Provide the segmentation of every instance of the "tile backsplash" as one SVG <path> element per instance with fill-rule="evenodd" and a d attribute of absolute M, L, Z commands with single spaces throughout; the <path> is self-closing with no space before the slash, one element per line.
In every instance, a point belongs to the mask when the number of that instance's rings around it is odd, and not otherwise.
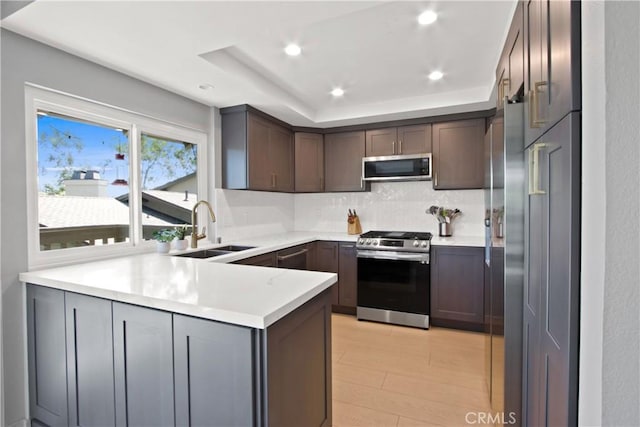
<path fill-rule="evenodd" d="M 430 206 L 435 205 L 461 209 L 462 215 L 454 220 L 454 234 L 466 236 L 484 236 L 484 190 L 433 190 L 430 182 L 402 182 L 398 183 L 373 183 L 370 192 L 358 193 L 327 193 L 295 194 L 216 189 L 217 236 L 225 242 L 251 237 L 293 231 L 346 232 L 347 209 L 356 209 L 361 220 L 363 231 L 378 229 L 406 231 L 429 231 L 437 235 L 437 219 L 424 211 Z"/>
<path fill-rule="evenodd" d="M 355 208 L 360 218 L 363 230 L 429 231 L 435 234 L 438 232 L 437 219 L 424 211 L 432 205 L 461 209 L 462 215 L 454 220 L 453 234 L 468 236 L 484 236 L 484 190 L 433 190 L 431 182 L 417 181 L 415 182 L 383 183 L 373 183 L 370 192 L 358 193 L 336 193 L 298 194 L 294 196 L 295 208 L 295 230 L 308 231 L 347 232 L 347 210 Z"/>
<path fill-rule="evenodd" d="M 217 231 L 216 236 L 221 238 L 225 242 L 247 238 L 292 231 L 294 230 L 294 195 L 286 193 L 277 193 L 253 191 L 215 189 L 215 211 L 217 218 L 216 227 Z"/>

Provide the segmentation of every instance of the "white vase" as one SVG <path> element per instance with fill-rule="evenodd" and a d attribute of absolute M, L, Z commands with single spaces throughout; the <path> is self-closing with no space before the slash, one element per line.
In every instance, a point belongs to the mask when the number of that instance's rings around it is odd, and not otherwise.
<path fill-rule="evenodd" d="M 170 250 L 171 246 L 171 242 L 163 242 L 157 241 L 157 245 L 156 248 L 158 253 L 168 253 Z"/>
<path fill-rule="evenodd" d="M 174 248 L 179 251 L 186 250 L 188 246 L 188 241 L 185 239 L 181 239 L 183 240 L 175 240 L 174 243 Z"/>

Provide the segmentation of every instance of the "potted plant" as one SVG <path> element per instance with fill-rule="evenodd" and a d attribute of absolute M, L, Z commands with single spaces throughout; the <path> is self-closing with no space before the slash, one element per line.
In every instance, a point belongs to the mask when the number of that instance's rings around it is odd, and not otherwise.
<path fill-rule="evenodd" d="M 174 231 L 175 241 L 174 245 L 176 250 L 183 250 L 187 249 L 188 245 L 186 238 L 188 232 L 189 226 L 186 224 L 175 226 Z"/>
<path fill-rule="evenodd" d="M 153 232 L 152 236 L 157 242 L 157 253 L 168 253 L 170 249 L 171 243 L 175 237 L 175 231 L 171 229 L 161 229 Z"/>

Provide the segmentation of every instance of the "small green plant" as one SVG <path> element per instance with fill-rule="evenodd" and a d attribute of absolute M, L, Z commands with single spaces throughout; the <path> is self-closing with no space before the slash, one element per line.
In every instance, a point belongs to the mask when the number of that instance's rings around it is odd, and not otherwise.
<path fill-rule="evenodd" d="M 174 230 L 174 234 L 177 240 L 184 240 L 189 230 L 189 226 L 185 224 L 186 225 L 180 225 L 175 227 Z"/>
<path fill-rule="evenodd" d="M 160 242 L 171 242 L 176 236 L 175 230 L 171 229 L 161 229 L 153 232 L 152 237 L 156 240 Z"/>

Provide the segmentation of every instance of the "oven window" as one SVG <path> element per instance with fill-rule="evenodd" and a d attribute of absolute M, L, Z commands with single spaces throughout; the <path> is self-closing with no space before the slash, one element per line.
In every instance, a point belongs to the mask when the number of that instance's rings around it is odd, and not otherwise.
<path fill-rule="evenodd" d="M 423 264 L 419 262 L 362 258 L 358 258 L 358 306 L 382 309 L 408 313 L 429 314 L 430 300 L 430 269 L 429 264 Z"/>

